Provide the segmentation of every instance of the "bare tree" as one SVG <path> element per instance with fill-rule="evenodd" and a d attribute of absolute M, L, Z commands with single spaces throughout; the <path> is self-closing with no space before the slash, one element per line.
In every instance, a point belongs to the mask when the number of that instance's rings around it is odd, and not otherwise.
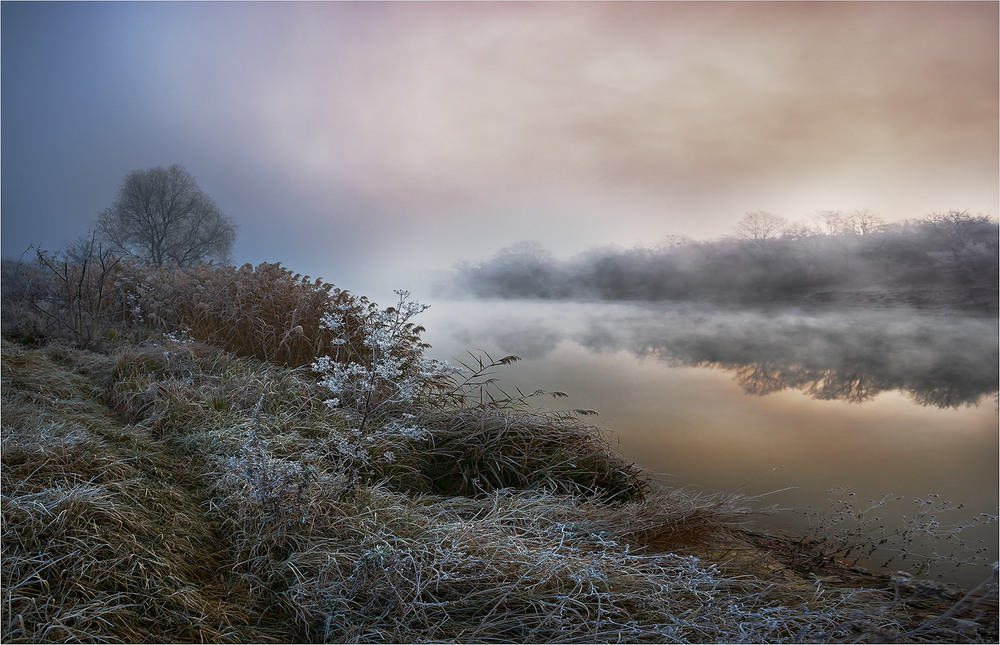
<path fill-rule="evenodd" d="M 830 235 L 839 235 L 843 234 L 864 235 L 878 232 L 884 229 L 886 225 L 884 220 L 878 215 L 867 210 L 859 209 L 847 214 L 832 210 L 823 211 L 817 216 L 825 232 Z"/>
<path fill-rule="evenodd" d="M 844 232 L 845 228 L 845 217 L 841 211 L 833 210 L 825 210 L 820 212 L 815 216 L 823 233 L 830 235 L 835 235 Z"/>
<path fill-rule="evenodd" d="M 234 241 L 236 229 L 230 218 L 221 212 L 213 200 L 200 190 L 191 174 L 177 163 L 167 168 L 159 167 L 129 172 L 123 180 L 116 201 L 98 217 L 97 230 L 103 239 L 117 250 L 157 267 L 167 264 L 187 266 L 205 259 L 227 260 Z"/>
<path fill-rule="evenodd" d="M 739 236 L 749 240 L 760 241 L 771 239 L 778 237 L 783 233 L 787 225 L 787 221 L 783 218 L 764 211 L 746 213 L 736 226 L 736 231 Z"/>
<path fill-rule="evenodd" d="M 858 235 L 865 235 L 881 231 L 885 228 L 885 221 L 878 215 L 867 210 L 860 209 L 852 212 L 847 221 L 851 229 Z"/>
<path fill-rule="evenodd" d="M 91 231 L 87 235 L 81 236 L 61 250 L 57 255 L 57 259 L 70 264 L 79 265 L 92 259 L 99 251 L 101 245 L 98 239 L 95 231 Z"/>

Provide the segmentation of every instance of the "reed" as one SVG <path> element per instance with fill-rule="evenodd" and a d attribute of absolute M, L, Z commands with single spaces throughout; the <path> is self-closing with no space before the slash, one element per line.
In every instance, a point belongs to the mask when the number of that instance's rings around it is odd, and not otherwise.
<path fill-rule="evenodd" d="M 132 264 L 124 266 L 120 287 L 131 304 L 133 316 L 163 331 L 183 330 L 191 337 L 225 349 L 236 354 L 292 367 L 307 365 L 329 350 L 334 336 L 322 326 L 323 316 L 335 308 L 342 314 L 353 332 L 347 349 L 367 357 L 362 341 L 367 327 L 366 320 L 377 308 L 365 298 L 358 298 L 323 281 L 296 274 L 278 264 L 263 263 L 255 267 L 248 264 L 241 267 L 207 264 L 184 268 L 169 266 L 154 270 Z"/>

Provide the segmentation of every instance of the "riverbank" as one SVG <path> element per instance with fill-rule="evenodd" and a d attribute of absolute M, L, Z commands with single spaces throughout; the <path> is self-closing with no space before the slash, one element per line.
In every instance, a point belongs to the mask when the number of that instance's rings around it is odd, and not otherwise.
<path fill-rule="evenodd" d="M 3 341 L 3 641 L 42 642 L 77 640 L 207 642 L 605 642 L 672 641 L 991 642 L 996 640 L 996 600 L 981 600 L 983 588 L 954 610 L 960 596 L 818 562 L 789 556 L 790 542 L 770 541 L 753 530 L 754 514 L 738 496 L 700 496 L 653 486 L 613 451 L 596 430 L 574 420 L 536 417 L 515 412 L 454 410 L 415 411 L 408 427 L 385 425 L 358 442 L 345 415 L 323 404 L 325 395 L 304 372 L 239 357 L 207 344 L 155 334 L 137 342 L 123 341 L 105 353 L 55 346 L 31 347 Z"/>
<path fill-rule="evenodd" d="M 424 309 L 401 292 L 398 305 L 386 309 L 273 264 L 150 269 L 124 263 L 102 268 L 65 266 L 60 272 L 5 275 L 0 401 L 2 408 L 2 583 L 0 637 L 5 642 L 744 642 L 995 641 L 995 577 L 965 599 L 942 594 L 927 608 L 928 587 L 875 576 L 829 577 L 830 562 L 785 556 L 755 528 L 752 500 L 725 494 L 704 495 L 659 485 L 613 448 L 609 432 L 585 423 L 586 411 L 538 413 L 524 402 L 550 393 L 493 390 L 490 368 L 518 361 L 507 355 L 460 373 L 428 357 L 411 317 Z"/>

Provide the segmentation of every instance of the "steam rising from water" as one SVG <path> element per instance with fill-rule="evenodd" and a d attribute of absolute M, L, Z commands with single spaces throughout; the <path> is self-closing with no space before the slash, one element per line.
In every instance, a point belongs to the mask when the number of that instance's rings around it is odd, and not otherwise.
<path fill-rule="evenodd" d="M 641 359 L 652 359 L 673 365 L 709 367 L 728 371 L 748 394 L 764 395 L 790 388 L 800 390 L 817 399 L 836 399 L 858 402 L 868 401 L 884 391 L 903 391 L 919 404 L 946 407 L 973 405 L 998 388 L 998 324 L 996 318 L 934 314 L 906 309 L 861 309 L 836 312 L 793 310 L 735 310 L 692 305 L 648 305 L 564 304 L 541 307 L 527 303 L 502 305 L 509 315 L 490 320 L 476 319 L 475 334 L 470 327 L 456 332 L 456 340 L 490 339 L 493 351 L 517 354 L 525 358 L 543 358 L 563 342 L 573 342 L 595 353 L 625 351 Z M 559 317 L 540 315 L 543 310 Z"/>

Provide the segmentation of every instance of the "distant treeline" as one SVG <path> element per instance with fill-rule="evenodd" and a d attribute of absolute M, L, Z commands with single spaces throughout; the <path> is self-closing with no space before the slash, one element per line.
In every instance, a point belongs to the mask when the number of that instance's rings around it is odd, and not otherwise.
<path fill-rule="evenodd" d="M 679 239 L 651 248 L 595 249 L 561 261 L 537 243 L 525 242 L 501 250 L 489 261 L 455 267 L 450 286 L 456 295 L 490 298 L 584 299 L 617 300 L 697 300 L 744 305 L 795 304 L 876 304 L 950 308 L 997 312 L 999 223 L 989 217 L 956 211 L 888 225 L 866 211 L 845 215 L 835 211 L 822 214 L 816 227 L 790 223 L 766 213 L 750 213 L 738 225 L 736 235 L 705 243 Z"/>

